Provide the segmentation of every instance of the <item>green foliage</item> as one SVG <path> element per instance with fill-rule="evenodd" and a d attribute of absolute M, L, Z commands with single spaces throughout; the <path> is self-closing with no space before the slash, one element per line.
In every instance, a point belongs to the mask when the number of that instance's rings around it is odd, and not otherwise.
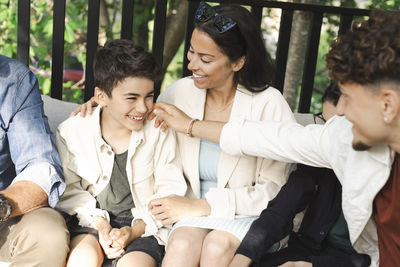
<path fill-rule="evenodd" d="M 44 0 L 31 1 L 30 43 L 30 49 L 29 54 L 30 60 L 29 65 L 38 78 L 39 86 L 43 94 L 50 94 L 51 82 L 51 59 L 52 47 L 53 25 L 53 2 Z M 66 67 L 69 67 L 69 62 L 74 61 L 78 64 L 78 68 L 83 69 L 84 60 L 86 56 L 82 46 L 85 41 L 82 37 L 86 31 L 87 15 L 87 5 L 86 1 L 67 1 L 65 32 L 65 59 Z M 17 0 L 0 0 L 0 30 L 0 48 L 1 54 L 14 58 L 17 58 Z M 77 102 L 82 102 L 82 93 L 80 87 L 71 85 L 70 82 L 63 85 L 65 95 L 71 95 L 70 101 Z"/>
<path fill-rule="evenodd" d="M 161 90 L 161 91 L 177 80 L 181 78 L 182 72 L 183 57 L 184 49 L 184 43 L 183 41 L 177 52 L 168 67 L 165 74 L 162 85 Z"/>
<path fill-rule="evenodd" d="M 30 58 L 30 66 L 35 72 L 38 78 L 40 88 L 44 94 L 49 94 L 51 85 L 51 60 L 53 25 L 53 1 L 43 0 L 31 1 Z M 85 70 L 86 49 L 87 13 L 88 1 L 67 0 L 66 5 L 64 59 L 65 69 Z M 337 28 L 339 24 L 339 17 L 331 14 L 324 22 L 324 27 L 321 36 L 315 81 L 315 85 L 311 111 L 318 111 L 320 107 L 320 96 L 328 84 L 329 80 L 325 67 L 324 55 L 328 52 L 330 42 L 336 37 Z M 17 0 L 0 0 L 0 53 L 13 58 L 17 57 Z M 135 8 L 133 32 L 134 42 L 146 47 L 151 46 L 152 29 L 152 21 L 154 17 L 154 0 L 135 0 Z M 105 39 L 119 38 L 120 20 L 120 11 L 122 0 L 105 0 L 107 11 L 110 21 L 110 25 L 101 25 L 100 29 L 106 32 Z M 167 70 L 163 85 L 163 89 L 182 75 L 183 44 Z M 79 103 L 83 102 L 82 83 L 69 82 L 63 83 L 63 99 Z M 400 7 L 400 0 L 371 0 L 367 8 L 377 8 L 397 11 Z M 340 4 L 345 7 L 357 7 L 357 0 L 342 0 L 338 1 L 328 0 L 320 0 L 317 4 L 326 5 Z M 168 13 L 172 12 L 180 0 L 169 0 L 168 5 Z"/>
<path fill-rule="evenodd" d="M 399 10 L 400 8 L 400 0 L 370 0 L 371 3 L 368 6 L 368 8 L 373 9 L 393 10 Z"/>
<path fill-rule="evenodd" d="M 0 48 L 1 54 L 9 57 L 16 58 L 17 52 L 17 11 L 17 1 L 0 0 Z"/>

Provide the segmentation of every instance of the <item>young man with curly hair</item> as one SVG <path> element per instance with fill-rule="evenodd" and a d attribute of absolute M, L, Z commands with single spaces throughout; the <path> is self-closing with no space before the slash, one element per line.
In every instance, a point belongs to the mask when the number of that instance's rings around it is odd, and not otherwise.
<path fill-rule="evenodd" d="M 271 121 L 255 122 L 241 117 L 233 118 L 226 125 L 216 122 L 208 122 L 202 121 L 191 124 L 191 132 L 194 136 L 220 143 L 222 150 L 233 155 L 252 155 L 290 162 L 296 162 L 319 167 L 332 168 L 342 185 L 342 205 L 344 216 L 348 224 L 350 237 L 353 247 L 360 253 L 368 254 L 371 258 L 371 266 L 400 266 L 400 229 L 398 225 L 400 218 L 400 131 L 400 11 L 393 12 L 374 10 L 368 20 L 361 20 L 353 24 L 351 30 L 334 41 L 327 56 L 327 66 L 331 78 L 339 84 L 342 94 L 338 104 L 338 115 L 329 120 L 324 126 L 311 125 L 306 127 L 293 123 L 283 123 Z M 169 126 L 178 131 L 184 132 L 192 119 L 172 106 L 161 103 L 155 106 L 155 114 Z"/>

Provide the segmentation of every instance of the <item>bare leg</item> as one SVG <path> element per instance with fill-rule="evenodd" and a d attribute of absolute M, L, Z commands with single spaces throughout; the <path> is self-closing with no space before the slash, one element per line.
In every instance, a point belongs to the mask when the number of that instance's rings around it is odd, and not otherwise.
<path fill-rule="evenodd" d="M 199 266 L 201 252 L 203 241 L 205 237 L 209 231 L 208 229 L 204 229 L 192 227 L 181 227 L 175 230 L 174 230 L 169 238 L 165 256 L 163 262 L 162 267 L 195 267 Z"/>
<path fill-rule="evenodd" d="M 214 267 L 212 266 L 221 267 L 228 266 L 232 260 L 236 251 L 240 244 L 239 239 L 235 236 L 227 232 L 223 231 L 213 230 L 205 238 L 203 244 L 200 262 L 200 266 Z"/>
<path fill-rule="evenodd" d="M 79 267 L 83 266 L 88 267 L 100 267 L 104 259 L 104 256 L 101 247 L 99 243 L 95 237 L 89 234 L 81 234 L 74 237 L 71 241 L 71 252 L 70 252 L 66 267 Z"/>
<path fill-rule="evenodd" d="M 155 259 L 148 254 L 140 251 L 134 251 L 124 255 L 117 263 L 117 267 L 156 267 L 156 263 Z"/>

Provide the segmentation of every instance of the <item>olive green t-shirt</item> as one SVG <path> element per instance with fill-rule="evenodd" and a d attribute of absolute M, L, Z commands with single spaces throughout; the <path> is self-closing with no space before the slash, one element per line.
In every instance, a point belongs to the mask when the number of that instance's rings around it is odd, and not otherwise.
<path fill-rule="evenodd" d="M 121 154 L 115 154 L 113 168 L 110 180 L 108 184 L 101 192 L 96 198 L 98 208 L 105 210 L 110 214 L 118 217 L 133 218 L 131 210 L 134 206 L 134 202 L 131 194 L 130 187 L 131 187 L 128 180 L 126 170 L 127 157 L 128 151 Z"/>

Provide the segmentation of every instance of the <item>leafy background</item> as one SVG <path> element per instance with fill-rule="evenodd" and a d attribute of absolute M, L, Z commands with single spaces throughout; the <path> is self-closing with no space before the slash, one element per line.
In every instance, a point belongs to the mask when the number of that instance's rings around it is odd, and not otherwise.
<path fill-rule="evenodd" d="M 51 83 L 51 55 L 53 20 L 52 15 L 53 1 L 45 0 L 36 0 L 31 2 L 30 57 L 30 66 L 37 76 L 43 94 L 49 94 Z M 87 1 L 79 0 L 67 0 L 66 5 L 64 67 L 65 71 L 82 73 L 85 68 L 86 48 Z M 311 112 L 318 112 L 321 108 L 321 95 L 329 83 L 329 78 L 325 69 L 324 56 L 328 51 L 330 42 L 335 38 L 339 20 L 338 16 L 329 16 L 325 21 L 321 36 L 315 81 L 314 95 L 312 101 Z M 17 0 L 0 0 L 0 53 L 16 59 L 17 51 Z M 152 32 L 154 13 L 154 0 L 135 0 L 134 26 L 133 30 L 134 34 L 133 41 L 149 49 L 151 48 Z M 101 0 L 99 43 L 102 44 L 109 39 L 119 38 L 121 23 L 121 0 Z M 173 45 L 168 46 L 164 54 L 168 54 L 170 58 L 164 67 L 165 73 L 162 89 L 181 77 L 183 54 L 183 37 L 176 37 Z M 400 6 L 400 0 L 348 0 L 344 1 L 330 0 L 320 0 L 318 4 L 343 6 L 348 7 L 377 8 L 389 10 L 398 10 Z M 66 80 L 63 84 L 63 100 L 79 103 L 83 103 L 83 94 L 84 80 L 80 79 L 76 80 Z M 186 0 L 169 0 L 168 5 L 168 16 L 167 27 L 173 28 L 174 21 L 184 7 Z M 277 32 L 271 32 L 272 26 L 264 23 L 263 28 L 265 40 Z M 266 42 L 267 49 L 272 55 L 276 48 L 276 43 Z M 265 20 L 271 15 L 271 10 L 264 9 Z M 293 0 L 297 2 L 309 2 L 306 0 Z M 279 25 L 279 20 L 275 21 Z"/>

